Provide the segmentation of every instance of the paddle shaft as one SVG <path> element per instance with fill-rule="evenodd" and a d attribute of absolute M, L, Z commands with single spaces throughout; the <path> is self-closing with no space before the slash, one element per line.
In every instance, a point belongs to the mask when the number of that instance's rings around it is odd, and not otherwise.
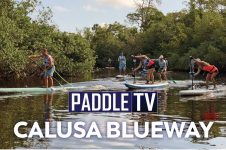
<path fill-rule="evenodd" d="M 173 80 L 171 72 L 172 73 L 172 71 L 168 71 L 166 72 L 166 77 L 168 75 L 169 78 L 170 78 L 171 81 L 172 81 L 174 84 L 177 84 L 177 82 L 175 80 Z M 168 80 L 168 81 L 170 81 Z M 170 83 L 170 82 L 169 83 Z"/>
<path fill-rule="evenodd" d="M 65 82 L 72 86 L 73 85 L 66 80 L 55 70 L 56 74 Z"/>
<path fill-rule="evenodd" d="M 134 84 L 136 81 L 136 72 L 134 72 Z"/>
<path fill-rule="evenodd" d="M 40 66 L 37 62 L 33 61 L 31 62 L 35 63 L 42 71 L 46 72 L 46 69 L 42 69 L 44 68 Z M 63 87 L 61 83 L 54 77 L 51 77 L 62 87 Z"/>
<path fill-rule="evenodd" d="M 134 57 L 133 61 L 134 65 L 133 68 L 134 66 L 133 71 L 136 67 L 136 59 Z M 136 83 L 136 71 L 134 71 L 134 83 Z"/>
<path fill-rule="evenodd" d="M 192 64 L 193 57 L 191 55 L 190 58 L 190 72 L 192 76 L 192 91 L 194 88 L 194 66 L 193 65 L 195 64 Z"/>

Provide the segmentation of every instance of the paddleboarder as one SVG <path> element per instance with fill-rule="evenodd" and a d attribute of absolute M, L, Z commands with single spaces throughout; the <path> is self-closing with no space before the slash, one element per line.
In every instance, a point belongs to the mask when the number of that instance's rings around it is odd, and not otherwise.
<path fill-rule="evenodd" d="M 150 84 L 149 83 L 151 79 L 151 84 L 154 84 L 154 74 L 153 74 L 155 70 L 155 64 L 154 60 L 151 59 L 145 55 L 139 55 L 137 56 L 131 55 L 131 57 L 136 59 L 140 61 L 139 65 L 138 66 L 138 67 L 133 70 L 133 74 L 135 74 L 135 72 L 142 68 L 146 70 L 147 70 L 147 75 L 146 80 L 147 80 L 146 84 Z"/>
<path fill-rule="evenodd" d="M 160 80 L 162 83 L 162 80 L 167 80 L 166 76 L 167 70 L 167 64 L 165 60 L 164 61 L 164 56 L 162 55 L 160 55 L 159 59 L 155 61 L 157 61 L 155 64 L 155 69 Z"/>
<path fill-rule="evenodd" d="M 208 90 L 209 81 L 212 81 L 214 85 L 214 88 L 216 88 L 216 85 L 215 78 L 219 72 L 218 68 L 217 67 L 206 62 L 201 60 L 198 58 L 196 59 L 194 59 L 195 64 L 198 66 L 198 71 L 193 75 L 196 76 L 202 71 L 203 71 L 207 72 L 206 81 L 206 87 Z"/>
<path fill-rule="evenodd" d="M 108 60 L 108 67 L 110 68 L 112 63 L 112 59 L 110 57 Z"/>
<path fill-rule="evenodd" d="M 53 74 L 55 70 L 54 61 L 53 57 L 52 56 L 48 54 L 48 50 L 47 49 L 43 49 L 42 48 L 41 53 L 40 55 L 35 55 L 29 56 L 29 58 L 34 59 L 38 59 L 43 58 L 44 63 L 44 67 L 43 71 L 44 70 L 42 74 L 41 74 L 43 78 L 43 83 L 46 88 L 54 86 L 53 85 Z"/>
<path fill-rule="evenodd" d="M 123 75 L 125 75 L 126 67 L 126 58 L 123 53 L 123 51 L 119 57 L 118 56 L 119 68 L 119 72 L 121 76 L 122 73 L 123 71 Z"/>

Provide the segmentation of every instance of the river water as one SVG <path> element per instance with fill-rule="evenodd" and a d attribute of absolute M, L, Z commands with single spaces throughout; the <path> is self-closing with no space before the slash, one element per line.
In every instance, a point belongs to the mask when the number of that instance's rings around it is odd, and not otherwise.
<path fill-rule="evenodd" d="M 119 148 L 134 149 L 151 148 L 155 149 L 170 148 L 176 148 L 219 149 L 226 149 L 226 97 L 222 95 L 218 97 L 209 95 L 208 97 L 196 98 L 181 98 L 178 94 L 179 90 L 188 88 L 179 85 L 173 85 L 166 89 L 158 89 L 159 94 L 158 105 L 158 114 L 140 113 L 68 113 L 68 97 L 67 93 L 41 94 L 33 94 L 29 93 L 0 95 L 0 148 L 106 148 Z M 60 121 L 64 123 L 71 122 L 83 121 L 88 124 L 93 121 L 96 121 L 100 129 L 104 131 L 107 121 L 127 122 L 129 130 L 133 127 L 133 121 L 137 121 L 140 123 L 139 130 L 144 130 L 143 122 L 162 121 L 167 121 L 171 124 L 174 120 L 179 124 L 182 122 L 188 122 L 193 121 L 197 123 L 200 121 L 209 121 L 211 120 L 215 122 L 210 132 L 210 136 L 208 139 L 202 138 L 180 138 L 174 137 L 170 139 L 165 136 L 163 139 L 154 139 L 150 137 L 147 137 L 143 139 L 136 138 L 128 139 L 123 138 L 111 139 L 104 138 L 100 139 L 93 137 L 89 139 L 78 139 L 73 137 L 65 139 L 60 138 L 50 139 L 45 138 L 43 139 L 36 138 L 28 139 L 20 139 L 15 136 L 13 130 L 15 124 L 20 121 L 26 121 L 30 124 L 22 130 L 29 131 L 33 123 L 37 121 L 44 131 L 44 122 L 49 120 L 52 131 L 56 130 L 56 122 Z M 80 77 L 68 79 L 71 82 L 76 86 L 84 86 L 83 90 L 94 90 L 125 91 L 128 89 L 122 84 L 126 81 L 121 80 L 117 80 L 113 77 L 117 74 L 110 70 L 104 71 L 91 76 Z M 30 86 L 36 86 L 39 84 L 37 79 L 31 82 L 5 82 L 0 86 L 5 87 L 11 87 L 15 86 L 19 87 Z M 178 79 L 176 80 L 188 79 L 187 74 L 171 73 L 169 79 Z M 162 131 L 165 134 L 165 130 Z"/>

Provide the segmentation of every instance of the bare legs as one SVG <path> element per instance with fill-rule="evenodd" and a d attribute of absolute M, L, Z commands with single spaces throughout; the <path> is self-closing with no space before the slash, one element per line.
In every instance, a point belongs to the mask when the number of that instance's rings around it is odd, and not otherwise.
<path fill-rule="evenodd" d="M 214 88 L 216 88 L 216 85 L 215 78 L 218 73 L 219 72 L 215 72 L 211 74 L 209 73 L 207 74 L 206 79 L 206 87 L 208 90 L 209 81 L 212 81 L 214 85 Z"/>
<path fill-rule="evenodd" d="M 147 75 L 147 84 L 151 79 L 151 84 L 154 84 L 154 74 L 153 74 L 155 70 L 155 68 L 152 68 L 148 70 Z"/>
<path fill-rule="evenodd" d="M 126 69 L 123 69 L 123 75 L 124 77 L 126 73 Z"/>
<path fill-rule="evenodd" d="M 122 75 L 125 76 L 126 72 L 126 69 L 122 69 L 122 71 L 120 68 L 119 72 L 121 76 Z M 122 74 L 122 73 L 123 73 L 124 74 Z"/>
<path fill-rule="evenodd" d="M 162 79 L 164 80 L 167 80 L 167 77 L 166 77 L 166 71 L 159 72 L 157 74 L 161 83 L 162 82 Z M 163 77 L 163 78 L 162 78 Z"/>
<path fill-rule="evenodd" d="M 46 77 L 44 77 L 43 80 L 44 87 L 49 88 L 47 87 L 52 87 L 53 85 L 53 78 L 50 76 Z"/>
<path fill-rule="evenodd" d="M 48 88 L 48 77 L 43 77 L 43 83 L 44 87 Z"/>
<path fill-rule="evenodd" d="M 49 88 L 50 87 L 54 86 L 53 85 L 53 78 L 52 77 L 48 77 Z"/>
<path fill-rule="evenodd" d="M 159 78 L 160 82 L 162 82 L 161 73 L 159 71 L 157 74 Z"/>

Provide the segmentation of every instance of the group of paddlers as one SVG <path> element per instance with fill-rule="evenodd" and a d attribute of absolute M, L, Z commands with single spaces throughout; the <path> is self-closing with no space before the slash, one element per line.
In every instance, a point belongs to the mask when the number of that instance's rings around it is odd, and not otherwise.
<path fill-rule="evenodd" d="M 146 84 L 154 84 L 154 72 L 156 72 L 160 80 L 160 81 L 165 80 L 167 80 L 167 75 L 166 77 L 168 63 L 167 59 L 164 59 L 163 55 L 159 55 L 161 56 L 157 59 L 151 59 L 145 55 L 140 55 L 136 56 L 132 55 L 131 57 L 140 61 L 138 67 L 134 68 L 133 71 L 133 75 L 135 75 L 135 72 L 142 68 L 142 69 L 147 71 L 147 76 L 146 80 L 147 80 Z"/>
<path fill-rule="evenodd" d="M 167 74 L 168 60 L 161 55 L 158 59 L 150 59 L 148 56 L 144 55 L 136 55 L 138 56 L 131 55 L 132 59 L 140 61 L 139 65 L 132 70 L 134 76 L 139 69 L 145 70 L 147 72 L 146 79 L 146 84 L 154 84 L 154 72 L 156 72 L 160 80 L 160 81 L 165 80 L 167 80 Z M 208 89 L 209 82 L 212 81 L 216 89 L 216 85 L 215 78 L 219 71 L 217 67 L 208 63 L 197 58 L 196 59 L 191 57 L 191 65 L 193 66 L 191 70 L 191 74 L 193 77 L 198 75 L 201 71 L 203 71 L 207 72 L 206 81 L 206 86 Z M 44 67 L 42 75 L 43 79 L 43 83 L 45 87 L 49 87 L 53 86 L 53 74 L 55 70 L 54 61 L 53 57 L 52 56 L 48 54 L 48 50 L 46 49 L 42 49 L 40 55 L 34 55 L 29 57 L 29 58 L 36 59 L 43 58 L 44 63 Z M 121 54 L 118 58 L 120 75 L 122 71 L 125 76 L 126 66 L 126 57 L 125 57 L 122 52 Z M 198 69 L 198 70 L 195 74 L 194 72 L 194 66 L 197 65 Z"/>
<path fill-rule="evenodd" d="M 160 81 L 165 80 L 167 80 L 167 74 L 168 60 L 161 55 L 160 56 L 158 59 L 150 59 L 148 56 L 144 55 L 138 55 L 136 56 L 132 55 L 131 57 L 136 61 L 136 60 L 140 61 L 139 65 L 133 69 L 132 73 L 134 76 L 136 72 L 141 69 L 146 71 L 147 72 L 146 79 L 146 84 L 154 84 L 155 79 L 154 76 L 154 72 L 156 72 L 158 77 Z M 214 88 L 216 88 L 215 76 L 219 73 L 219 71 L 217 67 L 199 59 L 200 58 L 191 58 L 192 69 L 190 73 L 191 73 L 192 77 L 196 76 L 202 71 L 206 72 L 207 73 L 206 80 L 206 86 L 208 89 L 209 82 L 212 81 L 214 85 Z M 119 63 L 119 67 L 120 75 L 123 70 L 125 75 L 126 65 L 126 59 L 122 52 L 118 59 Z M 196 64 L 198 70 L 195 74 L 194 70 Z"/>
<path fill-rule="evenodd" d="M 161 55 L 160 56 L 158 59 L 150 59 L 148 56 L 144 55 L 136 55 L 138 56 L 131 55 L 131 56 L 135 63 L 138 59 L 139 63 L 139 65 L 138 66 L 133 68 L 132 73 L 133 76 L 135 76 L 135 73 L 140 69 L 147 74 L 146 76 L 146 80 L 147 80 L 146 84 L 154 84 L 154 72 L 157 72 L 158 78 L 159 76 L 160 81 L 165 80 L 167 80 L 167 75 L 168 60 Z M 126 57 L 125 57 L 122 52 L 121 54 L 118 58 L 119 66 L 119 70 L 121 76 L 122 71 L 124 76 L 125 75 L 126 65 Z"/>

